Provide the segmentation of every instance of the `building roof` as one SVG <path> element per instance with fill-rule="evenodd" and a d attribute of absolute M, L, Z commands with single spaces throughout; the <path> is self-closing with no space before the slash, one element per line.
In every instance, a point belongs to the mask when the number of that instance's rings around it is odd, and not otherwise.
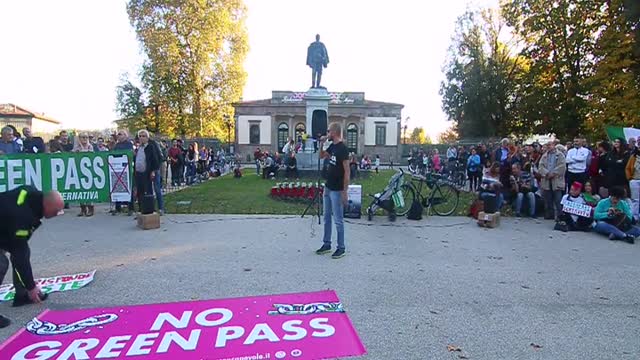
<path fill-rule="evenodd" d="M 30 117 L 38 119 L 49 122 L 55 124 L 60 124 L 60 121 L 59 121 L 47 116 L 43 113 L 39 113 L 28 110 L 23 107 L 18 106 L 10 103 L 0 104 L 0 116 L 3 117 L 17 116 L 18 117 Z"/>
<path fill-rule="evenodd" d="M 269 106 L 305 106 L 305 92 L 281 91 L 273 91 L 270 99 L 243 101 L 233 104 L 234 107 L 241 107 L 246 106 L 250 107 Z M 366 100 L 364 92 L 331 92 L 328 93 L 331 98 L 329 105 L 333 107 L 338 106 L 353 107 L 351 106 L 362 107 L 379 107 L 386 106 L 403 108 L 404 105 L 396 103 Z"/>

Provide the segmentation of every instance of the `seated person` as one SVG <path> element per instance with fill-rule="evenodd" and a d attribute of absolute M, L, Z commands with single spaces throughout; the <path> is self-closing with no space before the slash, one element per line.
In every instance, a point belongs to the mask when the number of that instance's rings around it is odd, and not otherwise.
<path fill-rule="evenodd" d="M 491 166 L 485 174 L 484 174 L 481 185 L 480 194 L 479 196 L 481 200 L 486 201 L 491 198 L 496 197 L 496 209 L 499 211 L 501 208 L 504 201 L 504 197 L 502 193 L 502 184 L 500 181 L 500 167 L 499 163 L 495 162 Z"/>
<path fill-rule="evenodd" d="M 273 168 L 274 164 L 273 160 L 268 154 L 264 154 L 260 162 L 260 166 L 262 174 L 262 179 L 267 179 L 271 169 Z"/>
<path fill-rule="evenodd" d="M 521 217 L 521 211 L 525 199 L 528 206 L 528 216 L 535 218 L 536 204 L 535 194 L 533 190 L 531 174 L 526 171 L 522 171 L 519 163 L 512 164 L 512 175 L 510 176 L 511 188 L 510 190 L 511 196 L 514 202 L 516 217 Z"/>
<path fill-rule="evenodd" d="M 569 193 L 563 196 L 561 203 L 563 206 L 563 211 L 559 217 L 559 221 L 556 225 L 555 230 L 565 231 L 591 231 L 593 224 L 593 209 L 591 212 L 589 217 L 575 215 L 564 211 L 565 207 L 565 203 L 575 203 L 588 205 L 582 193 L 582 184 L 578 182 L 574 182 L 571 186 Z"/>
<path fill-rule="evenodd" d="M 624 199 L 625 193 L 625 189 L 619 186 L 616 186 L 609 189 L 609 197 L 598 202 L 594 214 L 594 218 L 597 222 L 594 228 L 594 231 L 608 236 L 610 240 L 621 240 L 633 244 L 636 237 L 640 236 L 640 228 L 632 225 L 632 216 L 630 208 L 628 204 Z"/>
<path fill-rule="evenodd" d="M 587 181 L 584 183 L 583 196 L 583 197 L 587 204 L 594 208 L 598 205 L 597 204 L 601 199 L 599 195 L 594 193 L 594 190 L 593 185 L 591 181 Z"/>
<path fill-rule="evenodd" d="M 297 166 L 297 160 L 295 155 L 295 151 L 290 154 L 289 160 L 286 167 L 286 175 L 285 175 L 287 179 L 295 177 L 297 179 L 299 178 L 299 174 Z"/>

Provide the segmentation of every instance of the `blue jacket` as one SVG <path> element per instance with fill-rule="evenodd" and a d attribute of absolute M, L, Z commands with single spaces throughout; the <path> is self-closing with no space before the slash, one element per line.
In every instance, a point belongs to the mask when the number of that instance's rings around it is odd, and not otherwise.
<path fill-rule="evenodd" d="M 474 155 L 469 156 L 467 162 L 467 169 L 472 172 L 476 172 L 481 163 L 480 155 L 476 154 Z"/>
<path fill-rule="evenodd" d="M 594 214 L 594 219 L 599 221 L 604 220 L 610 218 L 608 214 L 608 209 L 612 207 L 611 203 L 610 198 L 606 198 L 599 201 L 595 209 Z M 624 212 L 627 217 L 631 220 L 633 220 L 631 210 L 627 202 L 621 199 L 617 202 L 616 208 Z"/>

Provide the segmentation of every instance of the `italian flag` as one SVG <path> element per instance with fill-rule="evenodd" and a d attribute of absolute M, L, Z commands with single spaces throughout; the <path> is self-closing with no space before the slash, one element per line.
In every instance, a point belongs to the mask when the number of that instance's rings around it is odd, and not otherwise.
<path fill-rule="evenodd" d="M 630 138 L 638 139 L 640 136 L 640 129 L 626 127 L 606 126 L 606 132 L 609 139 L 613 141 L 617 138 L 621 138 L 628 142 Z"/>

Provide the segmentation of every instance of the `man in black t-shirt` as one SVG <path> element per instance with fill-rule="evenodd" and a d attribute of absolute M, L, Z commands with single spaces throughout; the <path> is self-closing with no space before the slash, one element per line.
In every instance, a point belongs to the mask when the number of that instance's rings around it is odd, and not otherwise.
<path fill-rule="evenodd" d="M 350 172 L 348 154 L 348 150 L 342 140 L 342 131 L 341 126 L 337 123 L 331 123 L 328 129 L 328 136 L 320 138 L 320 157 L 328 160 L 326 175 L 326 181 L 323 198 L 324 204 L 324 229 L 323 246 L 315 252 L 320 255 L 331 252 L 332 216 L 334 217 L 338 236 L 337 241 L 337 250 L 333 253 L 332 258 L 337 259 L 345 256 L 344 231 L 343 215 L 344 213 L 344 206 L 347 202 L 347 192 L 350 179 Z M 324 142 L 328 140 L 332 142 L 325 151 Z"/>

